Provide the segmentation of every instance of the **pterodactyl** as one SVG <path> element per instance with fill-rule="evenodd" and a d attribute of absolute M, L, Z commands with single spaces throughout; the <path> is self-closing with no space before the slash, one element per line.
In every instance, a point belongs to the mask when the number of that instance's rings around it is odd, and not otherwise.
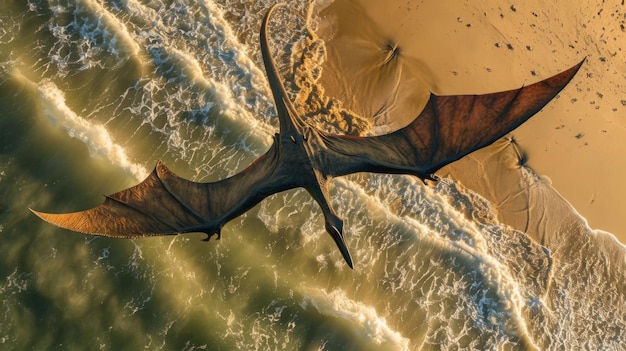
<path fill-rule="evenodd" d="M 325 220 L 325 228 L 335 242 L 347 264 L 352 268 L 353 264 L 343 233 L 343 221 L 336 214 L 330 202 L 328 189 L 331 178 L 358 172 L 388 173 L 413 175 L 423 179 L 437 180 L 434 171 L 476 150 L 488 146 L 520 125 L 540 110 L 565 87 L 579 69 L 583 62 L 550 78 L 515 90 L 479 95 L 440 96 L 432 94 L 423 110 L 410 124 L 390 134 L 368 137 L 327 134 L 308 125 L 295 110 L 281 81 L 268 45 L 267 26 L 273 5 L 263 19 L 260 32 L 260 42 L 266 73 L 274 99 L 281 132 L 275 134 L 271 148 L 244 170 L 233 176 L 217 182 L 199 183 L 180 178 L 159 162 L 152 173 L 140 184 L 106 197 L 102 205 L 80 212 L 61 214 L 50 214 L 30 210 L 44 220 L 57 226 L 82 233 L 122 238 L 133 238 L 199 232 L 207 233 L 206 242 L 215 234 L 219 240 L 222 227 L 228 222 L 244 213 L 269 195 L 299 187 L 306 189 L 321 207 Z"/>

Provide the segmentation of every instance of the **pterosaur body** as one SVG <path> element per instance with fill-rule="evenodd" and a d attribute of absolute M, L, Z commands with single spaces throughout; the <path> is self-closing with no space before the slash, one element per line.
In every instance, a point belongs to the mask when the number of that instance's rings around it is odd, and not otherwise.
<path fill-rule="evenodd" d="M 300 187 L 306 189 L 321 207 L 325 220 L 325 226 L 349 266 L 353 266 L 343 233 L 343 221 L 336 215 L 329 198 L 328 186 L 332 178 L 358 172 L 409 174 L 423 179 L 432 179 L 435 171 L 473 151 L 485 147 L 516 128 L 546 105 L 572 78 L 582 63 L 543 81 L 515 90 L 482 95 L 438 96 L 432 93 L 425 108 L 409 125 L 390 134 L 372 137 L 361 137 L 327 134 L 308 125 L 298 114 L 289 99 L 270 53 L 267 36 L 267 27 L 272 7 L 262 21 L 260 37 L 263 60 L 279 118 L 280 132 L 274 135 L 273 143 L 268 151 L 240 173 L 220 181 L 207 183 L 197 183 L 180 178 L 159 162 L 152 173 L 138 185 L 108 196 L 100 206 L 81 212 L 62 214 L 34 213 L 43 219 L 60 227 L 89 234 L 128 238 L 198 232 L 219 236 L 222 228 L 228 221 L 239 216 L 268 196 L 278 192 Z"/>

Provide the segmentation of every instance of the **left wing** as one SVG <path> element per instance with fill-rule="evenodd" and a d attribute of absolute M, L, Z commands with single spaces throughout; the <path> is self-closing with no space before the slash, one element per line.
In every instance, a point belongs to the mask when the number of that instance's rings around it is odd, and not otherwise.
<path fill-rule="evenodd" d="M 550 78 L 519 89 L 489 94 L 476 95 L 440 96 L 432 94 L 425 108 L 409 125 L 390 134 L 372 137 L 362 137 L 331 135 L 323 135 L 324 141 L 330 151 L 350 157 L 343 157 L 346 161 L 336 165 L 329 171 L 334 177 L 356 172 L 405 173 L 417 175 L 423 179 L 442 167 L 472 152 L 488 145 L 512 131 L 539 111 L 565 87 L 582 65 L 584 60 L 577 65 Z"/>
<path fill-rule="evenodd" d="M 215 234 L 220 238 L 220 231 L 224 224 L 248 210 L 270 194 L 289 187 L 276 172 L 277 154 L 274 145 L 268 152 L 243 171 L 231 177 L 217 182 L 199 183 L 183 179 L 175 174 L 159 162 L 152 173 L 143 181 L 137 185 L 108 196 L 102 204 L 94 208 L 79 212 L 60 214 L 43 213 L 30 210 L 44 220 L 59 227 L 88 234 L 122 238 L 132 238 L 198 232 L 204 232 L 210 237 Z"/>
<path fill-rule="evenodd" d="M 159 162 L 153 172 L 141 183 L 133 187 L 108 196 L 101 205 L 85 211 L 63 214 L 51 214 L 30 210 L 46 221 L 63 228 L 84 233 L 114 237 L 130 238 L 196 232 L 203 232 L 209 235 L 217 234 L 219 238 L 221 228 L 226 222 L 243 213 L 267 196 L 293 186 L 292 182 L 286 182 L 276 170 L 279 166 L 279 154 L 275 137 L 275 142 L 267 153 L 261 157 L 245 170 L 229 178 L 214 183 L 197 183 L 180 178 Z M 293 132 L 294 123 L 298 123 L 294 109 L 288 98 L 271 55 L 267 35 L 267 25 L 275 4 L 265 13 L 260 32 L 262 53 L 268 78 L 278 113 L 281 133 Z"/>

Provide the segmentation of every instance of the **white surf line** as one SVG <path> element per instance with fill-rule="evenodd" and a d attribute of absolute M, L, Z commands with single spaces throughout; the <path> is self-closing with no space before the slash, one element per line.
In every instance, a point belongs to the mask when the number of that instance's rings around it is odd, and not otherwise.
<path fill-rule="evenodd" d="M 315 308 L 321 314 L 338 318 L 348 322 L 354 327 L 358 329 L 366 337 L 377 345 L 387 345 L 391 344 L 395 349 L 404 351 L 410 349 L 410 345 L 409 339 L 404 337 L 401 333 L 394 330 L 389 326 L 385 318 L 379 316 L 375 308 L 358 301 L 351 300 L 342 289 L 336 289 L 329 292 L 324 289 L 314 288 L 304 288 L 302 293 L 303 297 L 301 308 L 306 308 L 309 304 Z"/>
<path fill-rule="evenodd" d="M 83 0 L 78 3 L 85 6 L 86 12 L 96 17 L 98 21 L 98 27 L 94 31 L 100 31 L 108 40 L 108 44 L 107 51 L 118 54 L 122 51 L 127 53 L 131 57 L 138 57 L 141 50 L 139 46 L 132 37 L 124 23 L 120 21 L 98 2 L 94 0 Z M 92 40 L 90 33 L 84 32 L 81 28 L 81 34 Z"/>
<path fill-rule="evenodd" d="M 212 92 L 219 102 L 218 105 L 222 111 L 223 115 L 227 117 L 233 122 L 239 124 L 247 130 L 253 131 L 250 136 L 259 138 L 265 147 L 269 146 L 272 139 L 270 136 L 276 131 L 273 127 L 254 117 L 246 108 L 242 107 L 242 102 L 235 97 L 231 86 L 215 80 L 211 80 L 206 78 L 199 62 L 193 55 L 185 51 L 167 45 L 163 47 L 165 51 L 181 69 L 181 73 L 193 82 Z"/>
<path fill-rule="evenodd" d="M 271 99 L 271 91 L 265 75 L 265 71 L 260 68 L 246 53 L 248 53 L 247 46 L 239 41 L 232 28 L 224 18 L 224 13 L 221 8 L 208 0 L 203 1 L 208 11 L 205 14 L 211 21 L 221 32 L 224 36 L 225 44 L 233 48 L 236 54 L 235 57 L 235 61 L 250 74 L 255 90 L 263 93 L 263 95 Z"/>
<path fill-rule="evenodd" d="M 184 49 L 176 47 L 166 35 L 169 31 L 167 27 L 163 24 L 159 12 L 133 0 L 129 0 L 126 6 L 129 15 L 143 27 L 139 29 L 138 35 L 145 39 L 153 37 L 160 39 L 159 49 L 172 59 L 190 81 L 197 84 L 212 92 L 217 100 L 223 115 L 247 130 L 254 131 L 250 135 L 261 142 L 266 148 L 271 142 L 271 137 L 276 131 L 274 127 L 267 123 L 265 118 L 259 118 L 243 106 L 247 103 L 236 92 L 242 89 L 250 89 L 259 92 L 259 96 L 267 101 L 271 101 L 271 93 L 266 82 L 265 74 L 247 54 L 247 46 L 239 42 L 232 29 L 224 18 L 223 12 L 218 6 L 207 1 L 201 2 L 202 14 L 207 18 L 205 24 L 221 35 L 219 42 L 209 44 L 214 46 L 210 50 L 226 50 L 233 53 L 233 62 L 237 64 L 228 68 L 233 69 L 246 76 L 251 83 L 251 87 L 233 86 L 228 80 L 210 79 L 206 78 L 203 68 L 195 54 Z"/>
<path fill-rule="evenodd" d="M 37 85 L 37 90 L 43 106 L 43 112 L 54 125 L 62 126 L 70 137 L 77 139 L 86 145 L 92 157 L 96 156 L 101 157 L 107 160 L 113 165 L 121 168 L 133 175 L 139 181 L 145 179 L 149 172 L 144 167 L 137 163 L 132 162 L 128 157 L 123 147 L 115 143 L 113 139 L 104 126 L 84 119 L 79 116 L 66 105 L 64 93 L 51 81 L 42 81 Z"/>
<path fill-rule="evenodd" d="M 367 194 L 362 186 L 346 179 L 339 178 L 334 181 L 335 185 L 353 192 L 355 196 L 362 197 L 365 202 L 387 216 L 385 220 L 401 224 L 420 240 L 425 240 L 439 248 L 457 253 L 464 259 L 476 264 L 475 268 L 481 272 L 488 286 L 493 288 L 515 320 L 520 337 L 527 342 L 529 347 L 540 349 L 534 343 L 523 315 L 522 309 L 526 304 L 526 300 L 518 288 L 517 283 L 506 266 L 502 264 L 489 254 L 484 240 L 478 235 L 471 235 L 473 242 L 469 243 L 463 240 L 456 241 L 447 236 L 441 236 L 436 228 L 431 228 L 426 224 L 411 217 L 399 216 L 389 210 L 378 197 Z M 432 191 L 432 195 L 438 198 L 437 202 L 443 204 L 443 208 L 451 215 L 447 217 L 464 222 L 463 228 L 466 232 L 477 233 L 481 231 L 473 221 L 468 221 L 456 216 L 458 211 L 450 206 L 441 194 Z M 514 303 L 508 305 L 509 301 Z"/>
<path fill-rule="evenodd" d="M 258 92 L 258 94 L 270 100 L 272 95 L 265 74 L 247 54 L 247 46 L 239 41 L 232 28 L 224 18 L 224 14 L 222 10 L 212 2 L 206 0 L 202 1 L 205 10 L 204 15 L 208 18 L 210 23 L 223 35 L 223 42 L 221 46 L 232 50 L 234 54 L 234 60 L 237 64 L 238 68 L 251 77 L 252 89 Z M 225 107 L 227 111 L 226 115 L 233 119 L 240 119 L 244 121 L 245 125 L 254 130 L 257 137 L 261 136 L 265 147 L 271 146 L 271 137 L 277 130 L 262 119 L 256 118 L 247 110 L 240 105 L 246 103 L 236 98 L 235 91 L 241 89 L 240 87 L 232 87 L 231 85 L 216 81 L 208 81 L 203 75 L 202 78 L 209 83 L 220 99 L 221 105 Z"/>

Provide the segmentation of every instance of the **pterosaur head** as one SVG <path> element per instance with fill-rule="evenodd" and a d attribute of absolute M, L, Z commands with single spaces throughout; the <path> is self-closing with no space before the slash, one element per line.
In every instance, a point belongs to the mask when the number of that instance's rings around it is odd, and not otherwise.
<path fill-rule="evenodd" d="M 264 65 L 269 83 L 274 99 L 280 125 L 280 135 L 289 136 L 290 140 L 278 147 L 283 154 L 289 154 L 293 157 L 300 154 L 308 159 L 305 163 L 311 164 L 311 156 L 299 143 L 308 143 L 302 134 L 304 123 L 289 99 L 270 50 L 267 32 L 268 21 L 276 5 L 272 5 L 266 14 L 261 25 L 260 42 Z M 353 262 L 343 236 L 343 221 L 336 216 L 328 198 L 325 177 L 318 171 L 311 170 L 310 176 L 300 176 L 300 185 L 310 192 L 323 210 L 326 221 L 326 229 L 338 247 L 347 264 L 353 269 Z M 309 149 L 319 150 L 320 144 L 313 147 L 309 143 Z M 300 138 L 296 139 L 296 135 L 300 135 Z"/>
<path fill-rule="evenodd" d="M 347 246 L 344 239 L 343 232 L 343 224 L 341 220 L 337 218 L 337 221 L 326 221 L 326 230 L 331 236 L 338 247 L 344 259 L 350 268 L 353 268 L 353 264 L 352 259 Z"/>

